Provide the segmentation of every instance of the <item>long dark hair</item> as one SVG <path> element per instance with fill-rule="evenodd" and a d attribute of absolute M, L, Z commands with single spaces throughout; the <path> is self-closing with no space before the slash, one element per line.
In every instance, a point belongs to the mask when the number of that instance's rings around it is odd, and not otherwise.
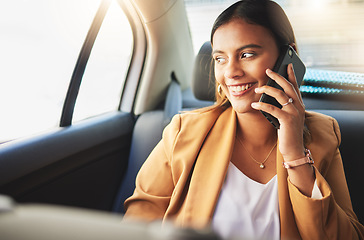
<path fill-rule="evenodd" d="M 219 27 L 230 22 L 231 20 L 236 19 L 241 19 L 251 24 L 256 24 L 264 27 L 269 30 L 272 34 L 277 43 L 278 47 L 287 44 L 296 43 L 296 42 L 293 30 L 289 20 L 284 11 L 276 2 L 269 0 L 243 0 L 235 3 L 222 12 L 217 18 L 214 23 L 211 33 L 211 44 L 212 42 L 214 34 Z"/>
<path fill-rule="evenodd" d="M 213 37 L 217 29 L 235 19 L 241 19 L 251 24 L 256 24 L 264 27 L 269 30 L 274 38 L 278 48 L 287 44 L 292 44 L 296 45 L 296 42 L 294 32 L 289 20 L 284 11 L 276 2 L 269 0 L 242 0 L 233 4 L 225 10 L 218 16 L 213 25 L 210 38 L 211 44 L 213 44 Z M 215 90 L 216 102 L 215 106 L 229 106 L 230 104 L 224 93 L 219 93 L 216 81 L 215 80 L 213 72 L 210 78 L 214 81 L 216 86 Z M 211 67 L 213 70 L 213 62 Z"/>

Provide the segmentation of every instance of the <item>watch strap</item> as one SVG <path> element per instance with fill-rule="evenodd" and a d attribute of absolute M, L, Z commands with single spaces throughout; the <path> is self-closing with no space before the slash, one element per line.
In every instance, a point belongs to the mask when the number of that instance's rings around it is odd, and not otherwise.
<path fill-rule="evenodd" d="M 283 167 L 289 169 L 287 168 L 292 168 L 306 164 L 313 164 L 314 162 L 313 157 L 312 159 L 311 153 L 309 149 L 305 149 L 305 157 L 295 160 L 287 162 L 283 162 Z"/>

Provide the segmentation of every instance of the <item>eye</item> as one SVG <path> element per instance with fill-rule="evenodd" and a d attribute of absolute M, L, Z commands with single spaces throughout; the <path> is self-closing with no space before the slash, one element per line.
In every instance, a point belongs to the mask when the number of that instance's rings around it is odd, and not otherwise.
<path fill-rule="evenodd" d="M 222 57 L 216 57 L 215 60 L 216 63 L 220 64 L 224 64 L 226 61 L 226 59 Z"/>
<path fill-rule="evenodd" d="M 242 53 L 241 58 L 250 58 L 254 56 L 256 55 L 253 53 Z"/>

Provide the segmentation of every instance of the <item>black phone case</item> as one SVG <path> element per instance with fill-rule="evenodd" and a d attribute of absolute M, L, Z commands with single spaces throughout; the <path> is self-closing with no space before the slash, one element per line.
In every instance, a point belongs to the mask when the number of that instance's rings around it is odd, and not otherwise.
<path fill-rule="evenodd" d="M 273 71 L 278 73 L 285 78 L 288 79 L 287 66 L 292 63 L 298 85 L 299 87 L 303 79 L 306 69 L 304 64 L 298 56 L 294 49 L 290 45 L 286 45 L 281 48 L 280 54 L 274 66 Z M 281 104 L 274 98 L 264 93 L 263 93 L 259 101 L 262 102 L 271 104 L 279 108 L 282 108 Z M 280 125 L 278 119 L 268 113 L 261 111 L 264 116 L 272 123 L 275 128 L 279 129 Z M 283 90 L 280 85 L 278 85 L 273 79 L 269 79 L 267 83 L 268 86 L 271 86 L 281 90 Z"/>

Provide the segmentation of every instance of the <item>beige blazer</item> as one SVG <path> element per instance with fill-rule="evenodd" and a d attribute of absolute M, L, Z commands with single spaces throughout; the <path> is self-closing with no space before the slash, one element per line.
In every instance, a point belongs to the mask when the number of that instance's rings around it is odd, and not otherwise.
<path fill-rule="evenodd" d="M 125 203 L 126 212 L 125 219 L 135 218 L 150 221 L 160 219 L 172 221 L 178 226 L 189 227 L 208 227 L 211 221 L 227 171 L 228 164 L 232 154 L 236 131 L 236 113 L 231 107 L 225 110 L 220 108 L 203 113 L 188 113 L 176 115 L 163 132 L 163 137 L 148 158 L 137 176 L 135 193 Z M 281 239 L 353 239 L 364 238 L 364 228 L 358 221 L 353 211 L 343 169 L 342 161 L 338 147 L 341 140 L 338 124 L 333 118 L 321 114 L 306 112 L 306 123 L 312 135 L 312 142 L 307 146 L 311 151 L 314 161 L 317 183 L 323 195 L 322 200 L 315 200 L 305 196 L 289 181 L 286 169 L 282 167 L 282 156 L 277 150 L 277 170 L 281 233 Z"/>

